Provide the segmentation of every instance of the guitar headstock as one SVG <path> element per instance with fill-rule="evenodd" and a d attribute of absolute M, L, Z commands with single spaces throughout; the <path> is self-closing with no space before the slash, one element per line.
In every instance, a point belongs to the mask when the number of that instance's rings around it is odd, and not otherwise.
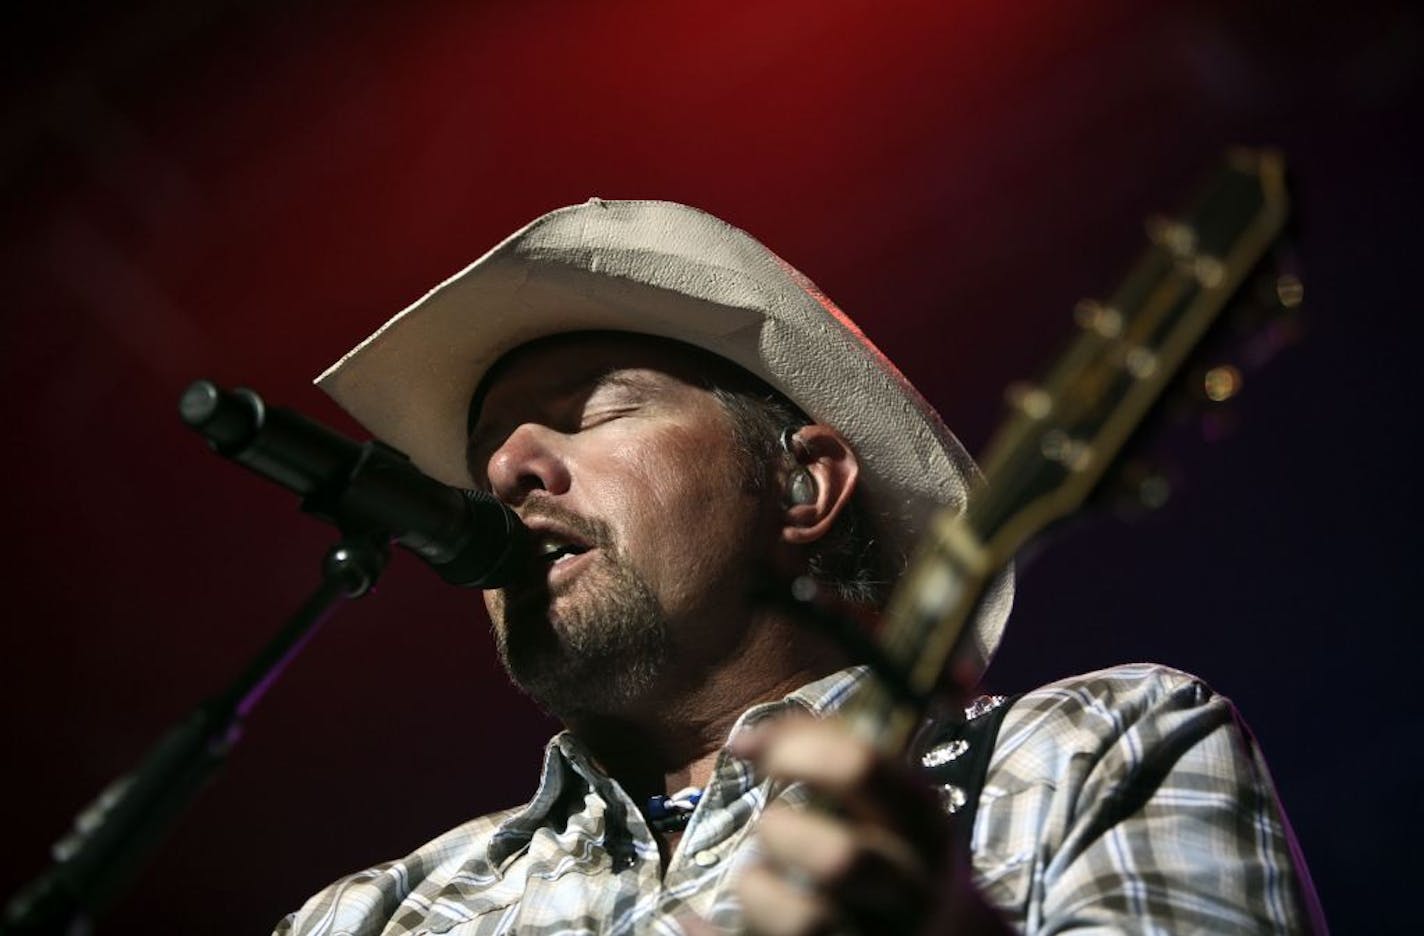
<path fill-rule="evenodd" d="M 981 463 L 988 483 L 971 508 L 966 521 L 997 563 L 1005 562 L 1033 535 L 1080 508 L 1092 495 L 1152 411 L 1181 379 L 1194 352 L 1266 257 L 1284 229 L 1288 208 L 1283 160 L 1275 151 L 1236 149 L 1206 185 L 1193 207 L 1178 217 L 1153 216 L 1146 225 L 1149 244 L 1121 286 L 1106 300 L 1083 299 L 1073 311 L 1078 334 L 1040 384 L 1016 384 L 1009 392 L 1014 415 L 993 438 Z M 1235 394 L 1243 376 L 1233 365 L 1210 364 L 1193 372 L 1191 384 L 1206 400 L 1221 401 Z M 1299 304 L 1300 281 L 1288 275 L 1271 278 L 1279 306 Z"/>
<path fill-rule="evenodd" d="M 1122 456 L 1127 445 L 1183 373 L 1188 361 L 1283 233 L 1288 206 L 1283 159 L 1273 150 L 1234 149 L 1189 210 L 1176 217 L 1155 216 L 1147 221 L 1148 245 L 1120 287 L 1106 299 L 1081 301 L 1074 310 L 1077 334 L 1041 382 L 1011 388 L 1012 416 L 992 440 L 981 463 L 985 477 L 963 516 L 946 513 L 936 517 L 885 609 L 877 669 L 906 697 L 923 699 L 943 685 L 979 599 L 994 577 L 1026 542 L 1049 525 L 1081 508 Z M 889 749 L 904 743 L 918 718 L 916 712 L 881 689 L 863 693 L 852 718 Z M 1241 382 L 1239 370 L 1223 367 L 1199 374 L 1202 391 L 1207 397 L 1229 398 Z M 1278 307 L 1299 304 L 1300 281 L 1287 276 L 1273 281 Z"/>

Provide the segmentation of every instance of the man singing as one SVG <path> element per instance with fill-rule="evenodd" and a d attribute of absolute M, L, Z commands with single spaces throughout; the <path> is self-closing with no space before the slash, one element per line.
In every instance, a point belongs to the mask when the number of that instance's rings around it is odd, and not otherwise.
<path fill-rule="evenodd" d="M 520 515 L 533 534 L 534 552 L 516 583 L 484 594 L 499 654 L 513 681 L 567 728 L 549 742 L 536 792 L 527 804 L 466 822 L 405 857 L 336 881 L 278 926 L 279 934 L 850 932 L 1311 932 L 1324 926 L 1260 753 L 1229 703 L 1191 676 L 1163 667 L 1135 664 L 1070 678 L 1011 699 L 979 698 L 947 728 L 928 732 L 908 763 L 875 755 L 832 718 L 872 677 L 782 597 L 799 576 L 867 612 L 881 607 L 934 512 L 963 508 L 976 470 L 960 444 L 899 372 L 813 284 L 741 230 L 681 204 L 593 200 L 540 217 L 385 325 L 323 375 L 318 382 L 371 431 L 445 483 L 486 488 Z M 966 658 L 976 679 L 998 644 L 1013 592 L 1004 573 L 972 619 Z"/>

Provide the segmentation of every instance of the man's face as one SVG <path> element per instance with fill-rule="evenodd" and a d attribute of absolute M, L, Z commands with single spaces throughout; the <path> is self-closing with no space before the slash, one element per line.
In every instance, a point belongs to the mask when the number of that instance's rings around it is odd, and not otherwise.
<path fill-rule="evenodd" d="M 555 714 L 615 713 L 651 697 L 665 681 L 688 679 L 738 643 L 737 621 L 761 548 L 765 498 L 748 481 L 747 466 L 737 447 L 730 418 L 715 397 L 695 381 L 704 358 L 673 343 L 622 335 L 579 335 L 549 340 L 520 348 L 505 360 L 488 387 L 470 438 L 469 460 L 473 477 L 522 515 L 542 553 L 520 582 L 485 595 L 502 661 L 516 682 Z"/>

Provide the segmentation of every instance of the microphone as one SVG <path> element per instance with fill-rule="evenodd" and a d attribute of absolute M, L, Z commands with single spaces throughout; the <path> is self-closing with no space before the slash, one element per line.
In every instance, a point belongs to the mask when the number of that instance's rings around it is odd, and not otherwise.
<path fill-rule="evenodd" d="M 404 454 L 376 440 L 359 443 L 292 410 L 267 406 L 255 392 L 245 388 L 226 390 L 207 380 L 196 381 L 185 390 L 178 405 L 183 421 L 204 436 L 214 450 L 303 497 L 302 508 L 350 533 L 383 532 L 430 564 L 445 581 L 462 587 L 495 588 L 510 583 L 528 560 L 528 530 L 510 509 L 487 493 L 450 487 L 422 474 Z"/>

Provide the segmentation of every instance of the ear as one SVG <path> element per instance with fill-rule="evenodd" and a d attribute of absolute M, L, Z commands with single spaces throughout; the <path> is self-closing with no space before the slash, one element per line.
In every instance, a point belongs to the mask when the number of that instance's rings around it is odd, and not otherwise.
<path fill-rule="evenodd" d="M 846 440 L 833 428 L 818 423 L 799 428 L 794 434 L 791 449 L 796 466 L 808 472 L 815 483 L 814 497 L 807 502 L 784 505 L 780 540 L 786 544 L 803 545 L 814 543 L 824 537 L 849 503 L 858 479 L 858 460 Z"/>

